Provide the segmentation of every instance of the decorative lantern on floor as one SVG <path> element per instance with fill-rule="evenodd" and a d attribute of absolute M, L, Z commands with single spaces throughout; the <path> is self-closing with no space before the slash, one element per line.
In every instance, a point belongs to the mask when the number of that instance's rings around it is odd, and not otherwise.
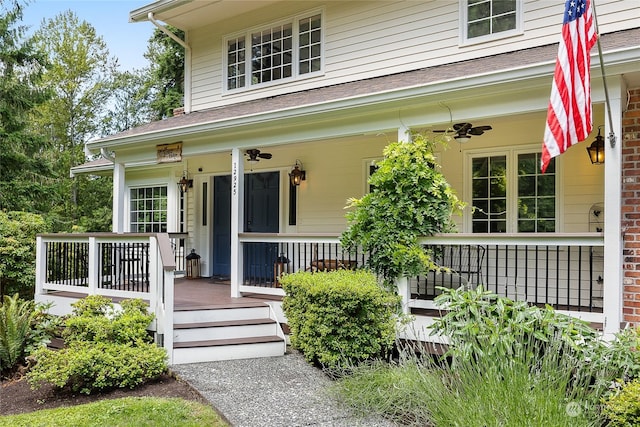
<path fill-rule="evenodd" d="M 200 277 L 200 255 L 196 254 L 195 249 L 192 249 L 190 254 L 186 255 L 186 279 L 196 279 Z"/>
<path fill-rule="evenodd" d="M 288 272 L 289 268 L 288 264 L 290 262 L 288 258 L 282 252 L 277 258 L 274 264 L 274 280 L 276 287 L 282 287 L 279 280 L 283 273 Z"/>

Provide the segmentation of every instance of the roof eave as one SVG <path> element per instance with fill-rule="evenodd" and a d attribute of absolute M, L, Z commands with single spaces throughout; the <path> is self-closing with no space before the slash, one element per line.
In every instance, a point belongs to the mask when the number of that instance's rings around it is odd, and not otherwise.
<path fill-rule="evenodd" d="M 148 21 L 148 14 L 152 13 L 156 15 L 181 6 L 188 3 L 192 2 L 194 0 L 159 0 L 134 10 L 129 13 L 129 22 L 141 22 Z"/>

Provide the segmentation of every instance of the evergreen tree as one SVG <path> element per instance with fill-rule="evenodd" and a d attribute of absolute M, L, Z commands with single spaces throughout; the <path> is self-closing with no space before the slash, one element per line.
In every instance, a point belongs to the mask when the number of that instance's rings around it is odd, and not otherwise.
<path fill-rule="evenodd" d="M 46 156 L 44 139 L 36 133 L 29 130 L 30 113 L 47 99 L 47 92 L 41 88 L 41 79 L 44 68 L 44 57 L 35 48 L 32 41 L 24 38 L 25 27 L 19 25 L 22 15 L 24 4 L 17 0 L 0 0 L 0 209 L 8 211 L 24 211 L 39 213 L 48 211 L 56 202 L 51 166 Z"/>

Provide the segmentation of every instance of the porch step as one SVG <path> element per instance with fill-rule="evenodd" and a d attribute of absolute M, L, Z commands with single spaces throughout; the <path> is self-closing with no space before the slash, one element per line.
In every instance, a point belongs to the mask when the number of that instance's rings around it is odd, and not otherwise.
<path fill-rule="evenodd" d="M 174 315 L 173 348 L 173 364 L 195 363 L 200 362 L 278 356 L 283 355 L 286 349 L 284 335 L 280 326 L 272 314 L 271 310 L 268 304 L 260 302 L 249 302 L 224 305 L 205 306 L 195 307 L 189 310 L 185 309 L 175 310 Z"/>
<path fill-rule="evenodd" d="M 204 342 L 212 340 L 222 340 L 232 338 L 246 338 L 251 337 L 276 335 L 278 326 L 275 320 L 268 318 L 250 319 L 223 321 L 178 324 L 174 324 L 174 343 L 193 342 Z"/>
<path fill-rule="evenodd" d="M 178 324 L 216 322 L 265 318 L 270 317 L 270 307 L 264 303 L 249 303 L 243 304 L 212 306 L 195 307 L 189 310 L 174 310 L 174 324 Z"/>
<path fill-rule="evenodd" d="M 262 337 L 241 338 L 220 340 L 200 341 L 180 343 L 174 343 L 173 360 L 174 364 L 196 363 L 210 361 L 232 360 L 280 356 L 284 355 L 285 349 L 284 339 L 278 336 L 266 336 Z"/>

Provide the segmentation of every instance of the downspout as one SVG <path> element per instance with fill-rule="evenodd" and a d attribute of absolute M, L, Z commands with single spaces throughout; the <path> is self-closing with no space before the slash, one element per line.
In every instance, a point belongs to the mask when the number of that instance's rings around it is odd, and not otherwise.
<path fill-rule="evenodd" d="M 148 20 L 161 31 L 185 49 L 185 68 L 184 72 L 185 76 L 184 87 L 184 112 L 187 113 L 191 112 L 191 48 L 186 42 L 178 37 L 157 21 L 154 16 L 153 12 L 149 12 L 147 16 Z"/>
<path fill-rule="evenodd" d="M 105 147 L 102 147 L 100 150 L 102 157 L 114 163 L 115 163 L 115 158 L 112 154 L 107 151 Z"/>

